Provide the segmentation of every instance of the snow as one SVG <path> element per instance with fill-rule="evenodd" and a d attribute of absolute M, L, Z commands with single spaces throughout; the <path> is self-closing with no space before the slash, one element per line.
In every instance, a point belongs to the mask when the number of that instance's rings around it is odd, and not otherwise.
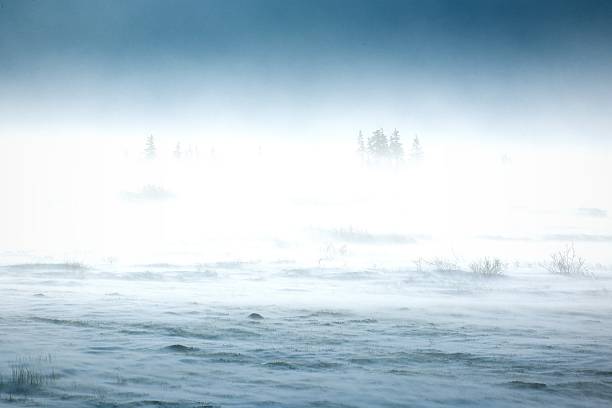
<path fill-rule="evenodd" d="M 8 403 L 10 385 L 10 367 L 18 361 L 49 356 L 49 361 L 32 365 L 42 373 L 56 372 L 56 379 L 11 396 L 19 402 L 48 407 L 115 406 L 348 406 L 434 406 L 458 404 L 477 406 L 565 405 L 603 406 L 611 400 L 612 322 L 612 273 L 601 270 L 596 279 L 558 276 L 533 268 L 515 267 L 499 278 L 482 278 L 468 272 L 441 272 L 411 269 L 385 270 L 238 262 L 219 266 L 185 265 L 114 266 L 99 265 L 77 270 L 74 265 L 6 266 L 1 270 L 0 367 L 4 382 L 0 403 Z M 250 313 L 260 313 L 264 319 L 249 319 Z"/>
<path fill-rule="evenodd" d="M 489 407 L 532 406 L 608 406 L 612 399 L 612 266 L 608 153 L 554 152 L 500 154 L 435 148 L 424 141 L 424 160 L 397 168 L 365 168 L 356 160 L 339 161 L 333 152 L 300 151 L 234 156 L 229 147 L 215 146 L 215 157 L 206 155 L 211 146 L 199 146 L 200 157 L 175 159 L 171 153 L 177 141 L 158 146 L 160 157 L 149 161 L 132 152 L 118 158 L 116 146 L 79 146 L 63 152 L 41 148 L 13 156 L 24 144 L 2 140 L 0 182 L 4 195 L 0 208 L 0 406 L 89 407 L 430 407 L 460 405 Z M 590 273 L 580 277 L 551 274 L 541 264 L 569 244 L 586 260 Z M 484 277 L 470 270 L 470 264 L 484 258 L 501 260 L 503 276 Z"/>

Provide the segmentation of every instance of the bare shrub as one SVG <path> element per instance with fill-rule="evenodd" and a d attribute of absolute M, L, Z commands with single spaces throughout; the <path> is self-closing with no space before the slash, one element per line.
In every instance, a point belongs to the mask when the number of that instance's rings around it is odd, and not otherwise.
<path fill-rule="evenodd" d="M 485 257 L 475 261 L 470 264 L 470 268 L 472 272 L 480 276 L 489 277 L 502 276 L 506 268 L 504 264 L 497 258 L 491 258 Z"/>
<path fill-rule="evenodd" d="M 451 260 L 444 258 L 437 257 L 425 262 L 431 265 L 434 271 L 439 272 L 443 272 L 445 273 L 459 271 L 460 269 L 457 263 Z"/>
<path fill-rule="evenodd" d="M 552 274 L 579 277 L 592 276 L 591 272 L 587 268 L 585 260 L 576 254 L 573 244 L 570 244 L 557 252 L 550 255 L 550 260 L 541 264 L 542 267 Z"/>

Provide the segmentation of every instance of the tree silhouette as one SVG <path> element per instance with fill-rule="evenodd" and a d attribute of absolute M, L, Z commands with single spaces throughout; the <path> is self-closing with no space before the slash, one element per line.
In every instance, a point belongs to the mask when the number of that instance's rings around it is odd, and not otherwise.
<path fill-rule="evenodd" d="M 365 162 L 369 164 L 380 164 L 388 162 L 394 165 L 398 165 L 404 162 L 405 151 L 400 136 L 400 132 L 395 128 L 389 137 L 386 136 L 382 128 L 378 128 L 368 138 L 366 143 L 364 143 L 363 133 L 360 130 L 357 138 L 358 146 L 357 151 Z M 410 152 L 410 157 L 416 159 L 422 158 L 423 154 L 418 136 L 415 135 Z"/>
<path fill-rule="evenodd" d="M 364 160 L 366 156 L 366 150 L 365 143 L 362 131 L 360 129 L 358 137 L 358 147 L 357 151 L 360 156 L 361 159 Z"/>
<path fill-rule="evenodd" d="M 368 137 L 368 152 L 373 158 L 378 159 L 388 157 L 389 151 L 389 145 L 387 137 L 384 133 L 382 127 L 373 132 L 372 136 Z"/>
<path fill-rule="evenodd" d="M 423 152 L 419 139 L 417 135 L 415 135 L 412 145 L 412 149 L 411 154 L 412 158 L 416 160 L 419 160 L 423 158 Z"/>
<path fill-rule="evenodd" d="M 400 162 L 403 158 L 404 153 L 402 144 L 400 140 L 399 131 L 395 128 L 389 139 L 389 154 L 391 158 L 397 162 Z"/>
<path fill-rule="evenodd" d="M 180 143 L 181 142 L 177 143 L 175 149 L 173 153 L 175 158 L 178 159 L 180 159 L 182 155 Z"/>
<path fill-rule="evenodd" d="M 153 135 L 150 135 L 147 139 L 144 151 L 145 153 L 145 157 L 148 159 L 154 159 L 156 155 L 156 148 L 154 140 Z"/>

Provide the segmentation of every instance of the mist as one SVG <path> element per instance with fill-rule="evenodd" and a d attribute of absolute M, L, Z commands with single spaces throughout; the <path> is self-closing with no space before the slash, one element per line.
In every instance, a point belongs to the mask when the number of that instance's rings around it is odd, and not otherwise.
<path fill-rule="evenodd" d="M 66 407 L 238 407 L 557 406 L 607 407 L 612 399 L 612 313 L 611 127 L 612 7 L 604 1 L 339 1 L 100 1 L 1 1 L 0 7 L 0 309 L 0 405 Z"/>
<path fill-rule="evenodd" d="M 146 138 L 56 137 L 34 137 L 28 140 L 9 138 L 2 142 L 4 186 L 2 245 L 9 251 L 29 251 L 61 261 L 72 259 L 81 261 L 146 256 L 162 263 L 184 251 L 192 261 L 238 259 L 271 261 L 309 254 L 312 261 L 319 259 L 321 247 L 331 244 L 354 247 L 355 255 L 369 250 L 358 239 L 360 233 L 374 245 L 383 236 L 397 236 L 399 243 L 389 246 L 405 263 L 438 250 L 448 254 L 461 250 L 475 257 L 484 245 L 488 250 L 518 259 L 525 256 L 529 261 L 573 233 L 579 246 L 582 235 L 595 262 L 610 262 L 602 243 L 590 242 L 589 236 L 605 236 L 610 227 L 607 212 L 611 198 L 607 183 L 609 154 L 588 149 L 540 148 L 529 152 L 507 146 L 433 143 L 421 136 L 423 159 L 410 158 L 410 145 L 402 163 L 368 163 L 358 152 L 357 138 L 347 134 L 346 142 L 284 142 L 264 137 L 258 140 L 237 137 L 226 143 L 217 139 L 153 136 L 156 157 L 146 159 Z M 333 233 L 345 230 L 345 238 Z"/>

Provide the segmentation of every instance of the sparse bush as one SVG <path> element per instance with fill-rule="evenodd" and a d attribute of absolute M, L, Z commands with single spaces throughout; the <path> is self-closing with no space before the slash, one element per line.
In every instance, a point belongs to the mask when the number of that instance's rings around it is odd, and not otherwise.
<path fill-rule="evenodd" d="M 480 276 L 485 277 L 489 277 L 502 276 L 505 269 L 505 265 L 497 258 L 491 258 L 485 257 L 475 261 L 470 264 L 470 268 L 472 272 Z"/>
<path fill-rule="evenodd" d="M 576 254 L 573 244 L 571 244 L 557 252 L 550 255 L 550 260 L 541 264 L 541 266 L 549 272 L 553 274 L 579 277 L 592 276 L 591 272 L 587 268 L 585 260 Z"/>
<path fill-rule="evenodd" d="M 438 257 L 430 260 L 426 262 L 433 267 L 433 270 L 437 272 L 443 272 L 445 273 L 459 271 L 460 269 L 457 263 L 447 259 Z"/>

